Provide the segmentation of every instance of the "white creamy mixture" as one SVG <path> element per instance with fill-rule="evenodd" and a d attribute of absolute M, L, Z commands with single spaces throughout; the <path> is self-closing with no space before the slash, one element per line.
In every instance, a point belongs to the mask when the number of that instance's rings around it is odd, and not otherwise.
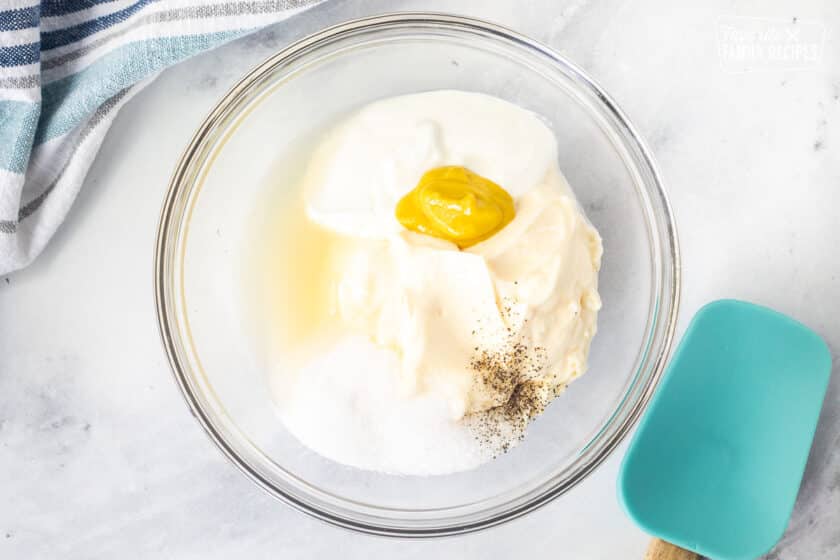
<path fill-rule="evenodd" d="M 583 373 L 600 303 L 596 284 L 602 251 L 600 237 L 584 215 L 557 164 L 557 145 L 551 130 L 534 114 L 505 101 L 475 93 L 440 91 L 390 98 L 364 107 L 328 133 L 314 153 L 303 184 L 306 217 L 340 241 L 324 252 L 324 293 L 309 294 L 325 301 L 320 342 L 298 347 L 317 348 L 277 375 L 274 384 L 282 419 L 290 431 L 309 448 L 336 461 L 366 469 L 405 474 L 441 474 L 475 467 L 516 443 L 526 425 L 566 384 Z M 426 170 L 449 165 L 463 166 L 503 187 L 514 199 L 516 218 L 488 239 L 463 250 L 448 241 L 405 230 L 394 215 L 398 200 L 415 187 Z"/>

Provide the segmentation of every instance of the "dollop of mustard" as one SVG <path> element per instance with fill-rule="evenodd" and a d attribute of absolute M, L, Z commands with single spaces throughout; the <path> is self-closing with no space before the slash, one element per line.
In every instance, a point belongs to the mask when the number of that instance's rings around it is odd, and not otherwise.
<path fill-rule="evenodd" d="M 515 213 L 514 201 L 508 192 L 492 181 L 461 166 L 445 166 L 429 170 L 421 178 L 417 186 L 400 200 L 396 208 L 396 218 L 407 229 L 453 242 L 461 249 L 469 247 L 492 236 L 513 220 Z"/>

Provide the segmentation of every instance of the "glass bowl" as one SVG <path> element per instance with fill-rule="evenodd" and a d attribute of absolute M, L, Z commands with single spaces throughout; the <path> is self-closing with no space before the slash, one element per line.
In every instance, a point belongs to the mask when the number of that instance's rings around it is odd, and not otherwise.
<path fill-rule="evenodd" d="M 399 13 L 357 20 L 326 29 L 281 51 L 248 73 L 218 104 L 199 129 L 177 167 L 163 206 L 156 247 L 155 288 L 160 330 L 174 375 L 194 415 L 221 451 L 251 480 L 289 505 L 333 524 L 369 533 L 407 537 L 429 537 L 473 531 L 508 521 L 551 501 L 579 483 L 613 451 L 643 411 L 659 379 L 670 348 L 677 312 L 680 279 L 677 236 L 671 211 L 649 151 L 612 99 L 577 67 L 544 46 L 499 26 L 463 17 L 426 13 Z M 604 252 L 600 283 L 603 305 L 586 375 L 576 381 L 533 423 L 523 444 L 476 470 L 436 477 L 395 476 L 358 470 L 328 461 L 305 448 L 286 432 L 276 414 L 266 375 L 254 349 L 254 328 L 243 301 L 250 288 L 246 256 L 253 241 L 253 224 L 265 207 L 267 183 L 280 190 L 291 185 L 297 165 L 278 167 L 278 161 L 296 161 L 290 154 L 301 153 L 317 132 L 354 108 L 387 96 L 439 89 L 471 90 L 501 97 L 542 115 L 558 136 L 560 166 L 603 238 Z"/>

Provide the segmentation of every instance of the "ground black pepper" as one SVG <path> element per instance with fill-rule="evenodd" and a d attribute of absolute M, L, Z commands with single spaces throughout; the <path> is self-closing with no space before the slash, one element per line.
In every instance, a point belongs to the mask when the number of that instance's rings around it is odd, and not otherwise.
<path fill-rule="evenodd" d="M 513 444 L 522 439 L 530 421 L 543 412 L 548 403 L 564 390 L 564 386 L 555 387 L 541 380 L 548 365 L 548 355 L 545 348 L 528 344 L 519 333 L 508 327 L 506 339 L 500 347 L 492 348 L 474 347 L 475 354 L 470 363 L 477 392 L 494 398 L 498 403 L 489 409 L 469 415 L 466 420 L 474 436 L 482 446 L 495 456 L 507 452 Z M 499 306 L 507 323 L 510 324 L 515 307 L 511 301 Z M 476 331 L 481 332 L 481 326 Z"/>

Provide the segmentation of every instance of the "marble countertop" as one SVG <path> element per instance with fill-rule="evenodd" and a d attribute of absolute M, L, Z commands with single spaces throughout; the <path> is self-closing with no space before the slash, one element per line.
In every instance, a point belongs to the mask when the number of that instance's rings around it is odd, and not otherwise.
<path fill-rule="evenodd" d="M 219 96 L 248 68 L 291 41 L 334 22 L 391 9 L 431 9 L 472 15 L 499 22 L 549 44 L 582 66 L 614 96 L 649 141 L 660 163 L 677 217 L 684 256 L 683 306 L 678 329 L 681 333 L 694 311 L 712 298 L 737 297 L 768 305 L 799 319 L 823 335 L 835 356 L 835 369 L 795 511 L 784 538 L 767 558 L 821 560 L 840 558 L 840 315 L 840 157 L 840 65 L 836 35 L 840 27 L 840 4 L 814 0 L 796 2 L 715 0 L 699 3 L 612 0 L 448 1 L 333 0 L 286 22 L 170 69 L 126 106 L 109 133 L 70 216 L 46 251 L 30 268 L 0 279 L 0 540 L 2 558 L 320 558 L 333 556 L 339 545 L 343 558 L 560 558 L 591 559 L 642 558 L 648 538 L 621 513 L 615 497 L 615 477 L 624 446 L 570 494 L 520 520 L 481 533 L 431 542 L 402 542 L 358 535 L 324 525 L 275 501 L 244 478 L 221 456 L 191 417 L 171 377 L 157 334 L 152 288 L 152 253 L 159 208 L 174 163 L 197 125 Z M 762 41 L 788 41 L 806 48 L 797 52 L 768 49 Z M 791 33 L 786 40 L 753 31 Z"/>

